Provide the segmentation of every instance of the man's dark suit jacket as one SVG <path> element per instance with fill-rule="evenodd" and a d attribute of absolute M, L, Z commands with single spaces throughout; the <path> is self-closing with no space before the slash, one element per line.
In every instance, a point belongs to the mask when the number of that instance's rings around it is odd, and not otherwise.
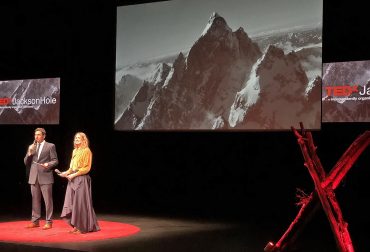
<path fill-rule="evenodd" d="M 24 161 L 25 165 L 30 168 L 29 174 L 29 178 L 28 183 L 31 184 L 35 184 L 37 180 L 39 184 L 51 184 L 54 182 L 53 169 L 58 164 L 58 160 L 55 145 L 51 143 L 45 141 L 45 142 L 38 159 L 36 154 L 29 156 L 25 155 Z M 36 163 L 44 164 L 42 163 L 48 163 L 48 167 L 46 168 Z"/>

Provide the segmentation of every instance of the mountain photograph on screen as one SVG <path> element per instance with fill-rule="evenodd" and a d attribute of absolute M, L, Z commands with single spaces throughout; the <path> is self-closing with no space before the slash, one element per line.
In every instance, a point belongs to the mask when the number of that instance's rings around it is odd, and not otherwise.
<path fill-rule="evenodd" d="M 342 62 L 324 63 L 323 66 L 322 94 L 322 122 L 370 122 L 370 60 L 366 61 L 354 61 Z"/>
<path fill-rule="evenodd" d="M 8 80 L 0 81 L 0 124 L 59 124 L 60 98 L 60 78 L 45 78 L 41 79 Z"/>
<path fill-rule="evenodd" d="M 303 123 L 307 129 L 321 129 L 322 27 L 322 0 L 280 0 L 257 1 L 231 0 L 226 3 L 220 0 L 188 1 L 174 0 L 169 1 L 117 7 L 115 100 L 115 130 L 122 130 L 271 130 L 288 130 L 299 122 Z"/>

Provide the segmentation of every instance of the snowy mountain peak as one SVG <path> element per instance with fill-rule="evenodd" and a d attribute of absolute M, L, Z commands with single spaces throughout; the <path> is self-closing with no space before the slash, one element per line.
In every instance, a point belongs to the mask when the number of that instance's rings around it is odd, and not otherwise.
<path fill-rule="evenodd" d="M 271 57 L 275 57 L 280 58 L 284 57 L 284 51 L 281 49 L 273 45 L 270 45 L 267 50 L 265 56 L 265 58 Z"/>
<path fill-rule="evenodd" d="M 211 22 L 212 23 L 215 18 L 220 17 L 220 16 L 217 12 L 213 12 L 209 20 L 209 22 Z"/>
<path fill-rule="evenodd" d="M 173 65 L 175 67 L 181 65 L 183 65 L 185 62 L 185 58 L 182 52 L 181 51 L 178 55 L 178 56 L 174 62 Z"/>
<path fill-rule="evenodd" d="M 236 34 L 241 34 L 246 35 L 246 34 L 245 30 L 241 27 L 239 27 L 236 32 Z"/>
<path fill-rule="evenodd" d="M 217 37 L 224 33 L 225 31 L 226 30 L 231 32 L 231 30 L 228 26 L 224 18 L 215 12 L 213 12 L 213 13 L 208 21 L 207 25 L 206 26 L 201 35 L 202 36 L 209 34 Z"/>
<path fill-rule="evenodd" d="M 154 84 L 162 83 L 162 85 L 165 78 L 166 78 L 169 71 L 170 71 L 171 67 L 169 66 L 165 63 L 161 63 L 159 64 L 158 64 L 152 76 L 145 81 L 147 81 Z"/>

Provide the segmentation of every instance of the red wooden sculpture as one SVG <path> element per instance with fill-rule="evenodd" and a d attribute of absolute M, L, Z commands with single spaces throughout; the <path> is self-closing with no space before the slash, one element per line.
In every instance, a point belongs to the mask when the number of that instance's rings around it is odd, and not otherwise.
<path fill-rule="evenodd" d="M 277 243 L 269 242 L 264 249 L 265 252 L 287 252 L 307 223 L 321 206 L 323 208 L 328 219 L 336 241 L 339 252 L 352 252 L 354 251 L 350 235 L 347 227 L 347 223 L 344 221 L 340 207 L 336 199 L 334 191 L 360 155 L 370 143 L 370 131 L 367 131 L 358 137 L 349 147 L 327 176 L 316 153 L 316 147 L 314 144 L 311 132 L 305 131 L 301 122 L 301 133 L 292 127 L 293 132 L 297 138 L 300 147 L 305 160 L 305 166 L 307 167 L 315 185 L 315 191 L 301 201 L 301 207 L 296 217 Z"/>

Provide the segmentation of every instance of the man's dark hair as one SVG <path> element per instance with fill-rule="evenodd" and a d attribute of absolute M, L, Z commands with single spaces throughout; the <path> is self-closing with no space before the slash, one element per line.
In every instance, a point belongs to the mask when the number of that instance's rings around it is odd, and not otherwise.
<path fill-rule="evenodd" d="M 45 137 L 46 133 L 46 132 L 44 128 L 37 128 L 36 127 L 35 132 L 38 131 L 42 132 L 42 136 L 43 134 Z"/>

